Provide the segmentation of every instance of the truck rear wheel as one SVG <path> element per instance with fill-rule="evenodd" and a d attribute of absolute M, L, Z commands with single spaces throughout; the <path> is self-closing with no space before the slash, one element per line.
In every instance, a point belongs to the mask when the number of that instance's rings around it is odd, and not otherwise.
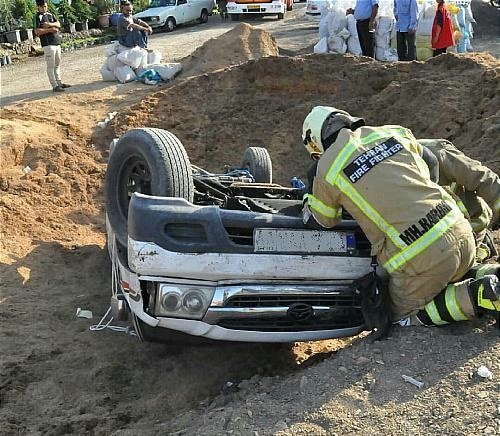
<path fill-rule="evenodd" d="M 234 21 L 238 21 L 239 19 L 239 14 L 231 14 L 230 17 L 231 15 L 231 20 Z"/>
<path fill-rule="evenodd" d="M 207 23 L 209 14 L 208 15 L 208 11 L 205 9 L 204 8 L 201 12 L 199 20 L 201 24 L 206 23 Z"/>
<path fill-rule="evenodd" d="M 278 20 L 280 20 L 284 19 L 284 14 L 283 13 L 279 13 L 278 16 Z"/>
<path fill-rule="evenodd" d="M 242 160 L 241 166 L 249 171 L 253 176 L 256 183 L 272 183 L 272 162 L 269 154 L 266 148 L 260 147 L 248 147 L 245 151 Z"/>
<path fill-rule="evenodd" d="M 178 197 L 193 201 L 194 187 L 190 163 L 186 152 L 180 140 L 172 133 L 165 130 L 153 128 L 138 128 L 129 131 L 119 139 L 114 150 L 109 159 L 106 175 L 105 186 L 106 211 L 110 225 L 118 241 L 126 247 L 128 240 L 127 223 L 129 202 L 134 192 L 141 193 L 148 195 Z"/>

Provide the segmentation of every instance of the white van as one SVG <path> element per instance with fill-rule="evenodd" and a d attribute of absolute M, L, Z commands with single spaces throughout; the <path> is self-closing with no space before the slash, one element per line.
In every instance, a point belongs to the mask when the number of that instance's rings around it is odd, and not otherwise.
<path fill-rule="evenodd" d="M 214 5 L 214 0 L 152 0 L 148 9 L 134 15 L 134 17 L 138 18 L 147 23 L 153 28 L 162 28 L 169 32 L 175 29 L 178 25 L 197 20 L 202 23 L 207 23 L 209 14 L 211 16 Z"/>

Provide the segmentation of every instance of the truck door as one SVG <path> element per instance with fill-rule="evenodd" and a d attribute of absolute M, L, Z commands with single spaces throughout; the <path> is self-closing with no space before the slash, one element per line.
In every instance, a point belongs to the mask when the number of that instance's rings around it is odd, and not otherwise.
<path fill-rule="evenodd" d="M 188 14 L 188 7 L 187 0 L 177 0 L 177 8 L 176 6 L 177 14 L 177 19 L 176 17 L 177 24 L 181 24 L 186 22 L 189 21 Z"/>

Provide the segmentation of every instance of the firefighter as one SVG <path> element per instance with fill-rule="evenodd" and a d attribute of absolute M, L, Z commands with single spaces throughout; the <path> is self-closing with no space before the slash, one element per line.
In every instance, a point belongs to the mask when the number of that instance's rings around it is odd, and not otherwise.
<path fill-rule="evenodd" d="M 431 180 L 428 165 L 424 159 L 426 152 L 407 128 L 394 125 L 375 127 L 366 126 L 363 120 L 333 107 L 317 106 L 307 115 L 303 125 L 303 144 L 317 164 L 310 193 L 304 196 L 303 222 L 312 226 L 333 227 L 342 219 L 342 208 L 346 209 L 357 221 L 371 243 L 372 253 L 389 276 L 389 292 L 391 299 L 392 320 L 397 321 L 413 315 L 420 315 L 419 322 L 425 324 L 441 324 L 469 319 L 490 311 L 500 311 L 498 276 L 488 274 L 479 279 L 468 279 L 452 287 L 446 286 L 463 278 L 473 265 L 476 246 L 471 226 L 449 192 Z"/>
<path fill-rule="evenodd" d="M 469 215 L 472 228 L 475 234 L 477 247 L 476 261 L 480 263 L 493 255 L 497 255 L 495 248 L 488 233 L 488 228 L 496 225 L 500 218 L 500 178 L 494 172 L 477 161 L 468 157 L 454 146 L 451 142 L 444 139 L 418 139 L 418 142 L 429 150 L 436 156 L 438 163 L 438 177 L 440 185 L 449 187 L 461 200 Z"/>

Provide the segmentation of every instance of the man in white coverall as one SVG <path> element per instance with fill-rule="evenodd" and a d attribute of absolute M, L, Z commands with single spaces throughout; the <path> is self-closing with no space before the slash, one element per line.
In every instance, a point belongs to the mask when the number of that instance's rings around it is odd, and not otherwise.
<path fill-rule="evenodd" d="M 468 279 L 458 283 L 473 266 L 476 248 L 472 228 L 452 196 L 443 188 L 431 180 L 427 161 L 431 153 L 419 144 L 410 130 L 400 126 L 389 125 L 377 127 L 366 126 L 363 120 L 333 107 L 317 106 L 307 116 L 303 125 L 303 143 L 313 159 L 318 161 L 312 187 L 304 202 L 303 218 L 305 223 L 331 228 L 341 220 L 342 208 L 346 209 L 359 224 L 372 245 L 372 253 L 389 275 L 389 291 L 393 321 L 407 319 L 427 325 L 437 325 L 470 319 L 487 312 L 500 312 L 500 289 L 497 275 L 487 274 L 479 279 Z"/>

